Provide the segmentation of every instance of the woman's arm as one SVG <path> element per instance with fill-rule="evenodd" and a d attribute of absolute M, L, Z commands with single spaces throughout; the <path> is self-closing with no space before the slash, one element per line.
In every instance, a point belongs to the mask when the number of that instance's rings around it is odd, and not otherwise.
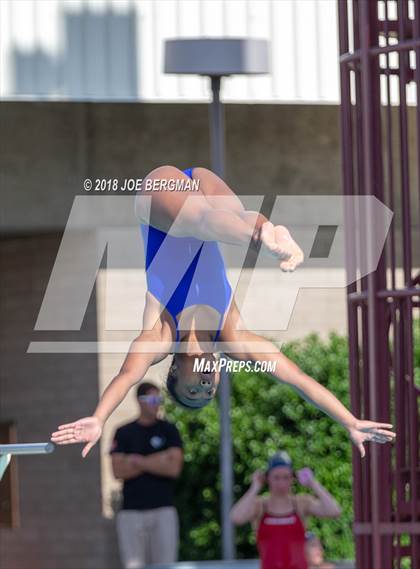
<path fill-rule="evenodd" d="M 148 331 L 143 331 L 132 343 L 119 372 L 112 380 L 104 391 L 93 416 L 98 418 L 103 424 L 114 410 L 120 404 L 127 394 L 131 387 L 143 379 L 150 366 L 162 360 L 169 353 L 170 345 L 170 341 L 162 339 L 161 328 L 157 325 L 155 329 Z M 150 353 L 145 351 L 144 344 L 152 344 L 159 347 L 159 352 Z"/>
<path fill-rule="evenodd" d="M 237 347 L 230 355 L 233 359 L 272 362 L 276 366 L 271 375 L 280 381 L 289 385 L 304 399 L 328 415 L 334 420 L 346 428 L 352 441 L 357 446 L 363 458 L 365 454 L 363 443 L 369 441 L 383 443 L 392 441 L 396 434 L 388 430 L 393 425 L 357 419 L 331 392 L 302 370 L 293 362 L 278 350 L 273 343 L 247 330 L 234 330 L 234 322 L 241 318 L 235 304 L 232 308 L 232 315 L 222 333 L 222 341 L 235 342 Z"/>
<path fill-rule="evenodd" d="M 131 344 L 130 349 L 119 372 L 112 380 L 104 391 L 92 416 L 83 418 L 71 423 L 60 425 L 57 430 L 51 434 L 51 441 L 59 445 L 73 444 L 83 442 L 87 443 L 83 449 L 81 456 L 85 457 L 101 436 L 104 424 L 110 415 L 123 400 L 132 386 L 142 380 L 151 365 L 163 358 L 162 354 L 148 353 L 142 350 L 142 344 L 146 342 L 155 342 L 159 339 L 154 331 L 142 332 Z"/>
<path fill-rule="evenodd" d="M 241 347 L 237 346 L 239 351 L 229 355 L 235 359 L 270 362 L 274 363 L 274 371 L 270 374 L 283 383 L 287 383 L 303 398 L 327 414 L 333 419 L 347 428 L 354 425 L 356 419 L 332 393 L 314 379 L 301 370 L 296 364 L 279 351 L 277 347 L 271 342 L 255 334 L 248 331 L 238 331 L 236 342 L 240 342 Z M 255 345 L 259 343 L 259 349 L 262 351 L 256 351 Z M 249 344 L 253 344 L 252 349 L 248 349 Z"/>
<path fill-rule="evenodd" d="M 341 516 L 341 509 L 337 502 L 327 489 L 321 485 L 318 481 L 315 481 L 311 487 L 317 497 L 315 498 L 308 495 L 308 499 L 306 507 L 306 511 L 308 515 L 325 518 L 335 518 Z"/>
<path fill-rule="evenodd" d="M 103 425 L 111 414 L 123 400 L 132 386 L 141 380 L 145 375 L 149 368 L 154 362 L 156 354 L 152 353 L 141 353 L 141 344 L 145 341 L 151 341 L 149 333 L 143 333 L 131 343 L 130 350 L 125 359 L 118 374 L 112 380 L 105 389 L 97 406 L 93 414 Z"/>
<path fill-rule="evenodd" d="M 316 497 L 306 494 L 300 494 L 296 496 L 300 500 L 305 516 L 310 515 L 327 518 L 335 518 L 341 515 L 341 509 L 339 505 L 332 495 L 328 491 L 315 477 L 312 470 L 309 468 L 303 468 L 297 472 L 297 478 L 302 485 L 309 488 L 315 493 Z"/>
<path fill-rule="evenodd" d="M 231 521 L 236 525 L 242 525 L 248 522 L 252 522 L 258 515 L 259 505 L 258 496 L 264 484 L 264 474 L 260 471 L 256 471 L 253 475 L 251 485 L 247 492 L 234 504 L 230 514 Z"/>

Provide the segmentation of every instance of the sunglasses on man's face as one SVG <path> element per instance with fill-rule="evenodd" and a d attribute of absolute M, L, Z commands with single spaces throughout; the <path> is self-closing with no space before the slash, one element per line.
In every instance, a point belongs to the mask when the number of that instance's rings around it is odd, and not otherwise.
<path fill-rule="evenodd" d="M 161 396 L 147 395 L 143 395 L 138 397 L 139 401 L 154 405 L 158 405 L 162 403 L 163 401 L 163 397 Z"/>

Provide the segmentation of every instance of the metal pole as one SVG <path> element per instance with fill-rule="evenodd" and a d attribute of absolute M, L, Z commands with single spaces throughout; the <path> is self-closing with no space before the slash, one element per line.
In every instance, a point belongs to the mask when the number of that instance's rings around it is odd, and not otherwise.
<path fill-rule="evenodd" d="M 210 130 L 211 150 L 212 170 L 223 179 L 225 172 L 225 137 L 224 114 L 224 110 L 220 98 L 221 76 L 211 76 L 212 101 L 210 107 Z"/>
<path fill-rule="evenodd" d="M 221 488 L 221 507 L 222 529 L 222 552 L 224 560 L 231 560 L 235 559 L 234 527 L 230 520 L 230 513 L 233 503 L 233 461 L 230 410 L 231 391 L 229 374 L 224 369 L 221 373 L 219 393 L 221 441 L 220 448 Z"/>
<path fill-rule="evenodd" d="M 234 528 L 230 520 L 230 513 L 233 503 L 233 464 L 232 441 L 230 417 L 230 405 L 231 395 L 229 374 L 222 370 L 219 389 L 219 406 L 221 439 L 220 450 L 221 494 L 222 551 L 223 560 L 235 560 Z M 220 98 L 221 76 L 211 76 L 212 101 L 210 107 L 210 129 L 212 170 L 219 176 L 223 178 L 225 169 L 225 141 L 224 110 Z"/>
<path fill-rule="evenodd" d="M 362 3 L 360 13 L 361 62 L 362 120 L 362 132 L 364 151 L 364 193 L 368 195 L 377 195 L 380 180 L 377 169 L 378 158 L 375 152 L 377 148 L 374 136 L 378 134 L 375 112 L 380 102 L 378 91 L 379 79 L 373 68 L 376 62 L 370 53 L 370 49 L 375 39 L 373 24 L 375 16 L 374 7 L 368 3 Z M 381 388 L 379 382 L 381 357 L 378 325 L 379 321 L 377 298 L 379 268 L 367 275 L 367 290 L 368 298 L 367 302 L 368 352 L 368 378 L 368 387 L 370 402 L 369 406 L 370 418 L 375 421 L 379 421 L 379 397 Z M 379 525 L 381 521 L 381 511 L 379 450 L 378 445 L 374 445 L 369 449 L 371 482 L 370 488 L 372 536 L 371 540 L 373 569 L 379 569 L 384 567 L 385 559 L 383 559 L 382 542 Z M 375 230 L 371 225 L 374 219 L 370 201 L 363 219 L 367 232 L 367 247 L 365 260 L 369 263 L 373 250 Z"/>

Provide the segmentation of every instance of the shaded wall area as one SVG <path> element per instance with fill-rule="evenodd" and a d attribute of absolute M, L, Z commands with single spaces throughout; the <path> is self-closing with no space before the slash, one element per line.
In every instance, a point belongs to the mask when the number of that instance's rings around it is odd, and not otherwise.
<path fill-rule="evenodd" d="M 98 385 L 98 366 L 96 354 L 30 354 L 26 352 L 30 340 L 71 339 L 72 333 L 62 334 L 32 331 L 60 242 L 61 234 L 50 234 L 0 240 L 0 344 L 1 348 L 0 371 L 0 421 L 12 421 L 16 425 L 18 442 L 40 442 L 48 440 L 50 433 L 60 424 L 91 413 L 97 403 Z M 113 524 L 101 516 L 100 458 L 97 446 L 85 461 L 80 457 L 81 445 L 58 447 L 53 455 L 12 458 L 17 464 L 20 523 L 17 528 L 0 530 L 0 566 L 5 569 L 34 569 L 117 568 L 118 563 Z M 82 330 L 72 334 L 81 340 L 96 339 L 96 298 L 92 295 Z"/>
<path fill-rule="evenodd" d="M 0 102 L 0 167 L 2 187 L 2 207 L 0 213 L 0 230 L 2 234 L 62 230 L 65 226 L 75 195 L 87 195 L 82 185 L 85 178 L 123 181 L 127 178 L 142 178 L 151 170 L 162 164 L 172 164 L 182 169 L 192 166 L 210 167 L 210 154 L 208 124 L 208 108 L 207 104 L 115 103 Z M 230 104 L 225 106 L 226 122 L 226 181 L 237 194 L 264 196 L 262 212 L 269 216 L 276 195 L 342 195 L 339 120 L 339 107 L 331 105 L 294 105 Z M 414 166 L 409 170 L 412 208 L 411 222 L 415 232 L 414 246 L 420 242 L 419 223 L 419 205 L 416 193 L 418 186 L 418 174 Z M 416 147 L 416 128 L 410 128 L 408 148 L 414 165 Z M 401 214 L 396 209 L 397 255 L 401 257 L 400 236 Z M 399 148 L 399 129 L 394 129 L 394 147 Z M 409 108 L 409 124 L 415 125 L 414 108 Z M 395 175 L 396 192 L 400 191 L 401 180 Z M 412 253 L 416 259 L 420 253 L 418 246 Z M 284 221 L 287 226 L 287 212 Z"/>
<path fill-rule="evenodd" d="M 84 178 L 142 178 L 152 169 L 163 164 L 173 164 L 180 168 L 195 166 L 210 167 L 208 123 L 208 106 L 203 104 L 85 103 L 29 103 L 1 102 L 0 107 L 0 168 L 3 179 L 2 202 L 7 215 L 2 221 L 2 232 L 56 230 L 64 227 L 75 195 L 84 194 L 83 183 Z M 227 183 L 239 194 L 253 194 L 269 196 L 287 194 L 340 194 L 339 114 L 336 106 L 238 105 L 226 105 Z"/>

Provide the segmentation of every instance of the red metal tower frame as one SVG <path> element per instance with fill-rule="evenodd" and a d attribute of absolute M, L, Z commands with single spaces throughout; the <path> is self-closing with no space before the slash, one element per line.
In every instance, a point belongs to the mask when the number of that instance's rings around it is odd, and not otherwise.
<path fill-rule="evenodd" d="M 420 569 L 420 384 L 414 373 L 414 341 L 413 326 L 419 326 L 420 288 L 418 226 L 420 187 L 420 112 L 418 101 L 420 94 L 420 0 L 338 0 L 339 23 L 343 183 L 345 196 L 373 195 L 388 206 L 395 214 L 377 269 L 348 287 L 348 319 L 352 408 L 356 416 L 392 423 L 397 433 L 396 445 L 370 445 L 365 458 L 361 459 L 356 451 L 353 455 L 354 493 L 354 529 L 357 569 Z M 352 213 L 347 205 L 346 257 L 349 265 L 359 267 L 365 262 L 372 230 L 358 240 L 351 230 Z M 407 105 L 407 88 L 409 84 L 417 99 L 417 106 Z M 416 149 L 410 148 L 409 141 L 413 131 Z"/>

